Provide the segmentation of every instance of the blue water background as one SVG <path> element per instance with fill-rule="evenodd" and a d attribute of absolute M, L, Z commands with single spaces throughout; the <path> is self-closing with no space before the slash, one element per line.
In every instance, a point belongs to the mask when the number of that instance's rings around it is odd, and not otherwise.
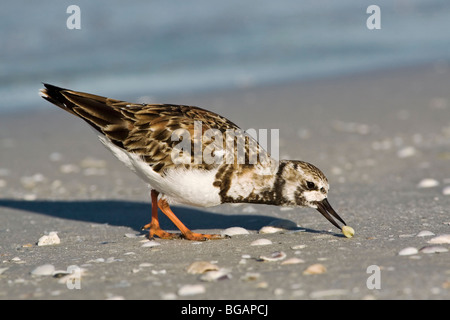
<path fill-rule="evenodd" d="M 55 1 L 3 0 L 0 7 L 0 112 L 44 108 L 45 103 L 37 93 L 43 82 L 119 98 L 150 96 L 157 99 L 162 96 L 255 86 L 302 79 L 316 78 L 433 62 L 443 65 L 450 59 L 450 1 L 446 0 L 357 0 L 288 1 L 284 0 L 189 0 L 123 1 L 115 0 L 89 1 L 85 0 Z M 366 26 L 367 6 L 377 4 L 381 9 L 381 30 L 369 30 Z M 65 22 L 69 16 L 66 10 L 69 5 L 78 5 L 81 10 L 81 30 L 69 30 Z"/>

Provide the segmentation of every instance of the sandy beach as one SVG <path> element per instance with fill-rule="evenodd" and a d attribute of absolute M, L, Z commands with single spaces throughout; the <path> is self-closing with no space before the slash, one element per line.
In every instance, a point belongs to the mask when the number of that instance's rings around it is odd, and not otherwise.
<path fill-rule="evenodd" d="M 280 129 L 280 158 L 304 160 L 316 164 L 327 175 L 331 187 L 328 199 L 336 210 L 356 232 L 355 238 L 346 239 L 315 210 L 306 208 L 290 209 L 259 205 L 223 206 L 206 209 L 178 206 L 173 210 L 188 227 L 199 232 L 218 233 L 230 227 L 242 227 L 250 233 L 218 241 L 197 242 L 157 239 L 149 243 L 139 228 L 150 221 L 150 200 L 148 188 L 101 145 L 87 124 L 50 104 L 44 110 L 1 114 L 0 122 L 0 299 L 296 299 L 450 299 L 450 244 L 431 240 L 450 232 L 450 68 L 446 62 L 436 64 L 270 86 L 196 95 L 157 97 L 159 103 L 179 103 L 199 106 L 219 113 L 246 129 Z M 207 261 L 216 265 L 223 274 L 217 278 L 186 272 L 194 261 Z M 71 288 L 65 274 L 70 266 L 79 267 L 79 288 Z M 37 240 L 53 231 L 57 232 L 60 244 L 38 247 Z M 268 225 L 280 225 L 288 228 L 274 234 L 261 234 L 257 231 Z M 57 275 L 38 275 L 35 268 L 48 264 L 54 266 Z M 286 257 L 277 261 L 261 261 L 260 257 L 274 252 L 284 252 Z M 319 274 L 305 274 L 305 270 L 313 264 L 321 264 L 327 269 Z M 178 231 L 167 218 L 161 217 L 162 227 L 170 231 Z M 259 239 L 269 239 L 271 244 L 255 246 L 249 244 Z M 46 104 L 38 95 L 39 83 L 36 88 L 36 104 Z M 103 94 L 93 87 L 91 93 Z"/>

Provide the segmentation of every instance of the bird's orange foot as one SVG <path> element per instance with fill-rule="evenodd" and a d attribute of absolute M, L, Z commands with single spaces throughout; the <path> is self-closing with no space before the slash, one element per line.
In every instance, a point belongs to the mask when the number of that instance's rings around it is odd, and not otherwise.
<path fill-rule="evenodd" d="M 215 240 L 227 238 L 228 237 L 223 235 L 217 234 L 206 234 L 196 233 L 189 230 L 189 231 L 182 234 L 183 239 L 198 241 Z"/>
<path fill-rule="evenodd" d="M 150 230 L 147 236 L 149 239 L 153 239 L 156 235 L 158 238 L 165 239 L 178 239 L 182 237 L 183 236 L 179 233 L 170 233 L 163 230 L 158 226 L 160 225 L 155 225 L 151 223 L 149 223 L 141 228 L 142 231 L 146 230 Z"/>

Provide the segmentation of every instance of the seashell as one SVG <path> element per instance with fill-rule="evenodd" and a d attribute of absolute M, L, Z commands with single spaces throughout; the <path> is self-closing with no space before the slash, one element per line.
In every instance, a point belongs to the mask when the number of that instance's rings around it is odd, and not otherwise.
<path fill-rule="evenodd" d="M 292 258 L 290 258 L 282 262 L 281 261 L 281 265 L 285 265 L 296 264 L 304 263 L 305 261 L 301 259 L 294 257 Z"/>
<path fill-rule="evenodd" d="M 343 226 L 342 229 L 343 234 L 348 238 L 352 238 L 354 236 L 355 232 L 353 228 L 348 226 Z"/>
<path fill-rule="evenodd" d="M 291 249 L 296 250 L 303 249 L 307 247 L 308 246 L 304 244 L 301 244 L 297 245 L 291 246 Z"/>
<path fill-rule="evenodd" d="M 436 235 L 432 232 L 427 230 L 422 230 L 424 231 L 421 231 L 415 236 L 419 237 L 423 237 Z"/>
<path fill-rule="evenodd" d="M 416 248 L 412 247 L 408 247 L 406 248 L 405 248 L 399 251 L 398 255 L 404 256 L 409 255 L 413 255 L 418 253 L 418 250 Z"/>
<path fill-rule="evenodd" d="M 448 252 L 448 249 L 444 248 L 446 247 L 438 246 L 426 246 L 422 248 L 421 247 L 420 252 L 425 253 L 441 253 Z"/>
<path fill-rule="evenodd" d="M 38 244 L 36 245 L 40 246 L 53 245 L 60 244 L 60 239 L 55 231 L 51 231 L 48 235 L 45 235 L 40 238 L 39 237 Z"/>
<path fill-rule="evenodd" d="M 32 275 L 41 276 L 48 276 L 52 275 L 55 271 L 55 267 L 53 265 L 49 264 L 45 264 L 37 267 L 33 270 L 31 272 Z"/>
<path fill-rule="evenodd" d="M 139 264 L 139 268 L 141 268 L 152 267 L 153 265 L 152 263 L 148 263 L 144 262 L 145 263 L 141 263 Z"/>
<path fill-rule="evenodd" d="M 450 234 L 444 234 L 433 238 L 428 241 L 428 243 L 433 244 L 450 244 Z"/>
<path fill-rule="evenodd" d="M 249 231 L 241 227 L 231 227 L 222 231 L 222 234 L 225 235 L 229 236 L 240 235 L 249 234 Z"/>
<path fill-rule="evenodd" d="M 194 284 L 192 285 L 188 284 L 183 286 L 178 290 L 178 295 L 181 296 L 188 296 L 202 294 L 206 292 L 205 288 L 203 285 L 199 284 Z"/>
<path fill-rule="evenodd" d="M 129 238 L 136 238 L 141 236 L 140 234 L 128 233 L 127 232 L 124 236 L 124 237 Z"/>
<path fill-rule="evenodd" d="M 312 264 L 314 265 L 310 265 L 307 269 L 304 270 L 303 274 L 305 275 L 309 275 L 322 274 L 326 272 L 327 270 L 325 266 L 321 264 Z"/>
<path fill-rule="evenodd" d="M 187 272 L 190 274 L 202 274 L 209 271 L 215 271 L 219 270 L 219 267 L 218 266 L 206 261 L 195 261 L 197 262 L 193 262 L 187 269 Z"/>
<path fill-rule="evenodd" d="M 254 241 L 249 245 L 254 246 L 268 245 L 272 244 L 272 241 L 268 239 L 258 239 Z"/>
<path fill-rule="evenodd" d="M 159 242 L 152 240 L 148 241 L 147 241 L 142 244 L 141 247 L 153 247 L 161 245 Z"/>
<path fill-rule="evenodd" d="M 270 261 L 268 262 L 278 261 L 282 260 L 286 258 L 286 254 L 284 252 L 280 251 L 277 251 L 272 253 L 268 256 L 260 256 L 259 259 L 261 261 Z"/>
<path fill-rule="evenodd" d="M 439 181 L 432 179 L 428 178 L 426 179 L 421 180 L 417 186 L 419 188 L 430 188 L 435 187 L 439 185 Z"/>
<path fill-rule="evenodd" d="M 263 226 L 258 232 L 258 233 L 263 234 L 270 234 L 280 232 L 282 232 L 286 230 L 281 228 L 270 226 Z"/>
<path fill-rule="evenodd" d="M 231 279 L 231 277 L 230 270 L 221 268 L 221 269 L 214 271 L 209 271 L 204 274 L 201 277 L 200 275 L 200 280 L 208 282 L 218 281 L 222 280 Z"/>
<path fill-rule="evenodd" d="M 167 273 L 168 272 L 164 269 L 160 270 L 151 270 L 151 273 L 154 275 L 162 275 Z"/>
<path fill-rule="evenodd" d="M 408 146 L 403 148 L 399 150 L 398 149 L 397 156 L 400 158 L 405 158 L 410 157 L 416 154 L 416 152 L 417 152 L 415 148 L 411 146 Z"/>
<path fill-rule="evenodd" d="M 315 299 L 322 299 L 334 296 L 344 295 L 348 294 L 349 291 L 345 289 L 327 289 L 329 290 L 325 290 L 315 291 L 310 294 L 310 298 Z"/>

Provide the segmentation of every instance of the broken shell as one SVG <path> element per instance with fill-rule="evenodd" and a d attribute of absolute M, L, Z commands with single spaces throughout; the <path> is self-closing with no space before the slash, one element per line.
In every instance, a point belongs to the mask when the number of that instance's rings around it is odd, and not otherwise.
<path fill-rule="evenodd" d="M 284 252 L 280 251 L 277 251 L 272 253 L 268 256 L 260 256 L 259 259 L 261 261 L 268 261 L 272 262 L 274 261 L 278 261 L 282 260 L 286 258 L 286 254 Z"/>
<path fill-rule="evenodd" d="M 355 232 L 353 228 L 348 226 L 343 226 L 342 229 L 342 231 L 345 237 L 350 238 L 352 238 L 354 236 Z"/>
<path fill-rule="evenodd" d="M 41 276 L 49 276 L 53 274 L 55 270 L 55 268 L 53 265 L 49 264 L 45 264 L 37 267 L 33 270 L 31 272 L 32 275 Z"/>
<path fill-rule="evenodd" d="M 202 274 L 209 271 L 215 271 L 219 270 L 219 267 L 218 266 L 206 261 L 197 261 L 193 263 L 187 268 L 187 272 L 190 274 Z"/>
<path fill-rule="evenodd" d="M 439 181 L 438 181 L 434 179 L 429 178 L 421 180 L 417 186 L 419 188 L 430 188 L 435 187 L 439 185 Z"/>
<path fill-rule="evenodd" d="M 433 244 L 449 244 L 450 242 L 450 234 L 444 234 L 433 238 L 428 241 L 428 243 Z"/>
<path fill-rule="evenodd" d="M 415 148 L 411 146 L 406 146 L 408 147 L 405 147 L 400 150 L 398 150 L 397 155 L 400 158 L 405 158 L 410 157 L 416 154 L 416 152 L 417 152 Z"/>
<path fill-rule="evenodd" d="M 421 247 L 420 252 L 425 253 L 441 253 L 448 252 L 448 249 L 444 248 L 446 247 L 438 246 L 426 246 L 422 248 Z"/>
<path fill-rule="evenodd" d="M 143 247 L 153 247 L 161 245 L 159 242 L 152 240 L 148 240 L 150 241 L 146 241 L 140 246 Z"/>
<path fill-rule="evenodd" d="M 282 262 L 281 265 L 285 265 L 296 264 L 304 263 L 305 261 L 301 259 L 294 257 L 292 258 L 290 258 Z"/>
<path fill-rule="evenodd" d="M 270 234 L 280 232 L 282 232 L 286 230 L 281 228 L 270 226 L 263 226 L 258 232 L 258 233 L 263 234 Z"/>
<path fill-rule="evenodd" d="M 421 231 L 415 236 L 420 237 L 432 236 L 436 235 L 432 232 L 427 230 L 422 230 L 424 231 Z"/>
<path fill-rule="evenodd" d="M 222 231 L 223 236 L 224 235 L 231 236 L 238 235 L 249 234 L 249 231 L 241 227 L 231 227 Z"/>
<path fill-rule="evenodd" d="M 258 239 L 254 241 L 249 245 L 253 246 L 268 245 L 272 244 L 272 241 L 268 239 Z"/>
<path fill-rule="evenodd" d="M 398 255 L 404 256 L 409 255 L 413 255 L 418 253 L 418 250 L 416 248 L 412 247 L 408 247 L 406 248 L 405 248 L 399 251 Z"/>
<path fill-rule="evenodd" d="M 321 264 L 312 264 L 314 265 L 310 265 L 303 273 L 304 275 L 308 275 L 321 274 L 325 273 L 327 270 L 325 266 Z"/>
<path fill-rule="evenodd" d="M 291 249 L 296 250 L 303 249 L 307 247 L 308 246 L 304 244 L 301 244 L 297 245 L 291 246 Z"/>
<path fill-rule="evenodd" d="M 40 238 L 39 237 L 38 244 L 36 245 L 40 246 L 53 245 L 60 244 L 60 239 L 55 231 L 51 231 L 48 235 L 45 235 Z"/>
<path fill-rule="evenodd" d="M 205 275 L 200 276 L 200 280 L 209 282 L 218 281 L 222 280 L 231 279 L 231 277 L 230 270 L 226 269 L 218 269 L 220 270 L 213 271 L 209 271 L 204 274 Z"/>
<path fill-rule="evenodd" d="M 178 295 L 181 296 L 189 296 L 194 295 L 201 294 L 205 293 L 206 290 L 204 286 L 199 284 L 189 285 L 189 284 L 181 287 L 178 291 Z"/>

